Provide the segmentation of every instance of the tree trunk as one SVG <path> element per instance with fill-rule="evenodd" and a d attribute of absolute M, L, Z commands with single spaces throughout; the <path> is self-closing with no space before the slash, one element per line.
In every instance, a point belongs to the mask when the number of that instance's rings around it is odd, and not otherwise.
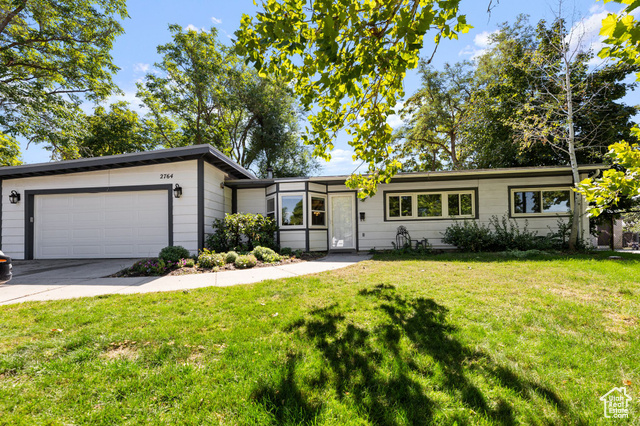
<path fill-rule="evenodd" d="M 566 49 L 563 49 L 563 59 L 565 63 L 565 86 L 567 106 L 568 148 L 574 188 L 578 184 L 580 180 L 576 155 L 575 148 L 575 133 L 573 113 L 572 88 L 571 83 L 571 69 L 568 61 Z M 569 251 L 575 251 L 577 247 L 579 234 L 579 227 L 582 208 L 581 204 L 581 193 L 573 192 L 574 199 L 572 215 L 572 222 L 571 231 L 569 239 Z"/>
<path fill-rule="evenodd" d="M 459 168 L 458 160 L 457 156 L 456 147 L 456 135 L 454 131 L 450 132 L 450 150 L 451 154 L 452 164 L 454 170 L 458 170 Z"/>

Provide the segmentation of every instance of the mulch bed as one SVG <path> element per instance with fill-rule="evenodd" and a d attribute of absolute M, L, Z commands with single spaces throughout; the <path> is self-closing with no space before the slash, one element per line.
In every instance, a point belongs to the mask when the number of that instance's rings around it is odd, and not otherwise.
<path fill-rule="evenodd" d="M 150 275 L 130 273 L 125 269 L 110 276 L 112 277 L 131 277 L 154 276 L 177 276 L 194 274 L 213 273 L 217 271 L 207 268 L 200 268 L 193 266 L 195 267 L 185 267 L 168 271 L 167 273 L 160 275 Z M 326 256 L 326 253 L 318 252 L 313 253 L 303 253 L 301 257 L 292 256 L 276 263 L 265 263 L 259 260 L 258 261 L 255 267 L 247 269 L 251 269 L 289 264 L 305 262 L 311 260 L 315 260 Z M 240 270 L 232 264 L 227 264 L 218 268 L 217 272 L 225 271 Z"/>

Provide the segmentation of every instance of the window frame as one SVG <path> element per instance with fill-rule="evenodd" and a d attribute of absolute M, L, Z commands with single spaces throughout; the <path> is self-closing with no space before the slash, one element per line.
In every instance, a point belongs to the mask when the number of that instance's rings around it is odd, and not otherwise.
<path fill-rule="evenodd" d="M 398 191 L 384 191 L 384 221 L 424 221 L 443 220 L 466 219 L 478 219 L 478 190 L 475 188 L 455 188 L 435 190 L 420 190 Z M 441 216 L 418 216 L 418 195 L 440 195 L 442 214 Z M 459 196 L 462 194 L 467 194 L 471 195 L 471 200 L 472 214 L 468 215 L 449 215 L 448 198 L 450 194 L 455 194 Z M 412 216 L 398 216 L 394 217 L 390 215 L 390 197 L 401 197 L 404 196 L 412 196 Z"/>
<path fill-rule="evenodd" d="M 509 216 L 512 218 L 525 218 L 548 217 L 569 217 L 574 210 L 574 201 L 573 192 L 570 185 L 562 185 L 529 186 L 517 187 L 509 187 Z M 537 213 L 515 213 L 515 192 L 540 192 L 541 203 L 543 199 L 543 192 L 556 192 L 558 191 L 569 192 L 569 206 L 570 210 L 567 212 L 546 212 L 542 211 L 542 205 L 541 208 L 541 212 Z"/>
<path fill-rule="evenodd" d="M 277 221 L 279 227 L 285 229 L 305 229 L 307 222 L 307 214 L 305 213 L 307 210 L 307 197 L 305 197 L 306 191 L 294 192 L 283 192 L 278 194 L 278 223 Z M 293 196 L 301 198 L 303 203 L 302 207 L 303 211 L 302 218 L 302 225 L 285 225 L 282 223 L 283 219 L 282 211 L 283 203 L 282 201 L 283 197 L 291 197 Z"/>
<path fill-rule="evenodd" d="M 308 220 L 309 228 L 318 229 L 327 229 L 328 225 L 328 199 L 326 194 L 314 193 L 309 192 L 308 197 Z M 324 200 L 324 206 L 325 210 L 323 211 L 325 215 L 324 225 L 313 225 L 313 212 L 318 210 L 313 210 L 313 205 L 312 198 L 320 198 Z"/>
<path fill-rule="evenodd" d="M 271 194 L 266 197 L 265 202 L 265 217 L 269 217 L 270 212 L 271 213 L 273 214 L 273 218 L 276 223 L 278 223 L 278 213 L 277 215 L 278 208 L 278 204 L 276 201 L 276 196 L 275 194 Z M 268 207 L 270 199 L 271 200 L 273 200 L 274 208 L 271 212 Z"/>

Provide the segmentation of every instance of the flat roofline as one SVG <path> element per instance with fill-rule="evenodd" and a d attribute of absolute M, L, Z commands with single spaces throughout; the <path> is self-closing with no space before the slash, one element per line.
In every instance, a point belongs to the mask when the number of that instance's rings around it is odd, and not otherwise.
<path fill-rule="evenodd" d="M 87 158 L 54 162 L 21 165 L 15 166 L 0 167 L 0 179 L 8 179 L 81 172 L 165 163 L 203 158 L 208 162 L 237 180 L 256 179 L 255 175 L 239 165 L 215 148 L 207 144 L 183 147 L 108 156 Z"/>
<path fill-rule="evenodd" d="M 398 182 L 440 180 L 457 180 L 473 178 L 498 178 L 517 175 L 556 176 L 560 175 L 571 174 L 571 166 L 541 166 L 538 167 L 502 168 L 490 169 L 476 169 L 441 171 L 399 173 L 391 179 L 391 183 Z M 230 180 L 225 181 L 225 184 L 231 187 L 265 187 L 276 183 L 297 182 L 307 182 L 329 184 L 343 184 L 349 177 L 349 175 L 339 175 L 335 176 L 317 176 L 301 178 L 293 178 L 257 179 L 250 181 Z M 609 166 L 601 164 L 593 165 L 579 165 L 579 172 L 585 172 L 608 168 Z"/>

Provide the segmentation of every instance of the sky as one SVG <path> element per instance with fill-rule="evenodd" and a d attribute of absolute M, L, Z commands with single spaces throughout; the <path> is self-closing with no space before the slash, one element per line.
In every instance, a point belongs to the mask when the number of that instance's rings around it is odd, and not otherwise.
<path fill-rule="evenodd" d="M 109 98 L 109 102 L 124 100 L 130 102 L 135 109 L 141 110 L 136 95 L 136 82 L 142 80 L 147 73 L 154 71 L 154 63 L 160 60 L 155 47 L 171 41 L 168 24 L 178 24 L 186 28 L 198 29 L 216 27 L 223 42 L 231 43 L 235 32 L 238 28 L 243 14 L 254 15 L 259 8 L 253 4 L 253 0 L 180 0 L 128 0 L 129 18 L 123 22 L 125 33 L 116 40 L 112 53 L 114 62 L 120 69 L 113 81 L 125 92 L 123 96 Z M 437 68 L 448 62 L 453 63 L 478 56 L 488 47 L 488 37 L 503 22 L 514 22 L 517 15 L 526 14 L 530 16 L 530 21 L 533 25 L 541 19 L 552 20 L 557 12 L 557 1 L 523 0 L 493 0 L 491 13 L 486 12 L 491 0 L 462 0 L 460 9 L 467 17 L 467 22 L 474 27 L 468 33 L 460 35 L 458 40 L 442 41 L 431 63 Z M 601 43 L 598 33 L 602 19 L 610 12 L 618 12 L 621 8 L 620 4 L 586 0 L 565 1 L 563 7 L 572 22 L 587 34 L 583 39 L 599 50 Z M 360 162 L 354 162 L 346 134 L 341 134 L 337 138 L 330 163 L 320 159 L 322 166 L 321 175 L 340 175 L 349 174 L 356 170 Z M 28 148 L 22 144 L 22 158 L 25 163 L 50 162 L 50 153 L 40 145 L 32 143 Z M 420 88 L 420 79 L 416 70 L 411 70 L 404 81 L 406 96 L 410 96 Z M 427 33 L 421 57 L 429 57 L 433 49 L 433 33 Z M 637 90 L 625 99 L 626 103 L 633 105 L 640 104 L 640 96 Z M 389 118 L 389 124 L 394 128 L 403 124 L 398 116 Z"/>

